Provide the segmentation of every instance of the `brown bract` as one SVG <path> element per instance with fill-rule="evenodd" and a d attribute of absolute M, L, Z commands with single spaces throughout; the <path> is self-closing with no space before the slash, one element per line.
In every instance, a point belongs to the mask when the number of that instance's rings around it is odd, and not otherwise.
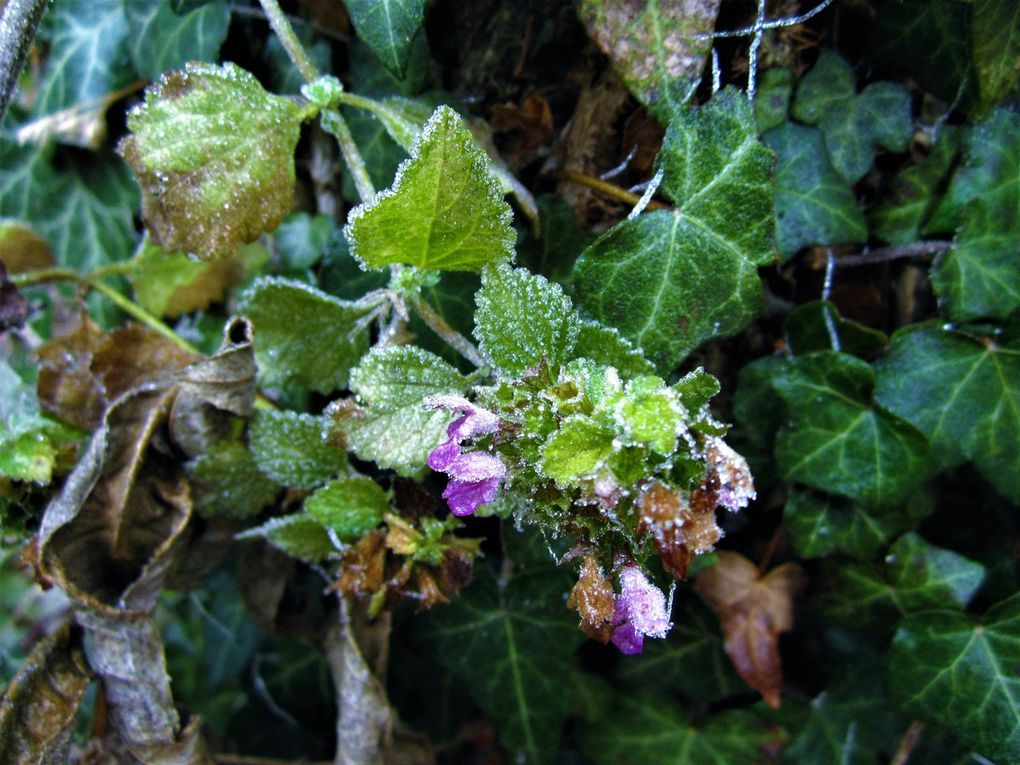
<path fill-rule="evenodd" d="M 577 611 L 580 618 L 580 628 L 586 635 L 603 643 L 608 643 L 612 632 L 616 598 L 611 582 L 606 578 L 595 557 L 586 554 L 578 581 L 572 589 L 567 601 L 567 607 Z"/>
<path fill-rule="evenodd" d="M 782 680 L 782 666 L 778 643 L 780 634 L 793 628 L 793 598 L 806 584 L 806 573 L 794 563 L 784 563 L 763 576 L 752 562 L 737 553 L 723 551 L 718 553 L 718 564 L 698 574 L 694 588 L 709 603 L 719 618 L 725 638 L 725 649 L 739 675 L 760 694 L 771 707 L 779 708 Z"/>
<path fill-rule="evenodd" d="M 661 556 L 664 568 L 680 579 L 685 579 L 690 563 L 695 556 L 712 550 L 722 533 L 716 523 L 714 512 L 717 502 L 718 492 L 707 484 L 696 489 L 685 499 L 680 492 L 660 483 L 653 483 L 645 492 L 639 501 L 640 518 L 638 526 L 638 534 L 650 533 Z"/>

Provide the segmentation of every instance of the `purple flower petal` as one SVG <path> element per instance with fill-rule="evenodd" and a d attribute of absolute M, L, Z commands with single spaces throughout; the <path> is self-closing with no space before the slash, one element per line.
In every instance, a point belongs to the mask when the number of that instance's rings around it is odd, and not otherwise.
<path fill-rule="evenodd" d="M 450 480 L 443 494 L 452 513 L 457 516 L 464 516 L 473 514 L 479 506 L 491 501 L 495 498 L 501 478 L 492 477 L 481 480 L 473 481 Z"/>
<path fill-rule="evenodd" d="M 622 616 L 638 631 L 644 635 L 659 638 L 665 637 L 671 626 L 666 610 L 666 600 L 664 594 L 648 580 L 637 566 L 628 566 L 620 572 L 621 593 L 617 601 L 617 616 Z"/>
<path fill-rule="evenodd" d="M 428 466 L 434 470 L 441 471 L 445 471 L 448 467 L 460 453 L 460 447 L 458 443 L 451 438 L 438 446 L 430 453 L 427 459 Z"/>
<path fill-rule="evenodd" d="M 635 629 L 628 621 L 613 630 L 611 636 L 611 640 L 616 647 L 625 655 L 632 655 L 641 653 L 643 649 L 643 635 Z"/>
<path fill-rule="evenodd" d="M 476 406 L 463 397 L 451 395 L 442 395 L 427 397 L 424 402 L 426 407 L 433 409 L 446 409 L 463 414 L 448 427 L 448 435 L 459 443 L 465 439 L 495 431 L 499 425 L 501 419 L 491 412 Z"/>
<path fill-rule="evenodd" d="M 492 478 L 501 479 L 506 475 L 506 468 L 501 458 L 497 455 L 484 452 L 471 452 L 460 454 L 444 469 L 451 477 L 457 480 L 469 482 L 485 480 Z"/>

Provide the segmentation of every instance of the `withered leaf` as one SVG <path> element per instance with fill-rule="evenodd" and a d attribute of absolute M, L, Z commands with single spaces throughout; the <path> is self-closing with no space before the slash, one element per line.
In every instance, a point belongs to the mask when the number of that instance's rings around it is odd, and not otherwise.
<path fill-rule="evenodd" d="M 567 607 L 577 611 L 580 618 L 580 628 L 586 635 L 603 643 L 607 643 L 611 637 L 616 599 L 612 584 L 606 577 L 594 556 L 586 554 L 578 581 L 572 589 L 566 602 Z"/>
<path fill-rule="evenodd" d="M 0 763 L 39 763 L 55 765 L 69 761 L 67 749 L 77 713 L 91 678 L 81 647 L 81 633 L 66 625 L 38 643 L 0 700 Z"/>
<path fill-rule="evenodd" d="M 53 264 L 53 256 L 48 242 L 25 223 L 15 220 L 0 220 L 0 259 L 11 273 L 16 273 L 45 268 Z"/>
<path fill-rule="evenodd" d="M 778 643 L 780 634 L 793 628 L 793 598 L 807 583 L 805 571 L 793 563 L 782 564 L 763 576 L 752 562 L 737 553 L 723 551 L 718 553 L 718 564 L 698 574 L 694 587 L 713 609 L 719 618 L 725 638 L 725 650 L 740 676 L 774 708 L 779 708 L 782 679 L 782 667 Z"/>
<path fill-rule="evenodd" d="M 8 280 L 7 269 L 2 260 L 0 260 L 0 332 L 13 328 L 19 328 L 23 325 L 29 314 L 29 307 L 27 301 L 14 284 Z"/>
<path fill-rule="evenodd" d="M 710 485 L 704 485 L 690 492 L 686 500 L 680 492 L 661 483 L 654 483 L 645 492 L 639 501 L 640 517 L 638 533 L 650 532 L 661 557 L 665 569 L 681 579 L 685 578 L 690 564 L 695 556 L 712 550 L 721 536 L 721 531 L 716 523 L 714 512 L 717 504 L 718 491 Z"/>
<path fill-rule="evenodd" d="M 376 592 L 383 586 L 384 579 L 387 545 L 387 536 L 380 530 L 376 530 L 360 539 L 357 543 L 347 550 L 341 560 L 340 576 L 333 586 L 345 595 L 364 595 Z"/>

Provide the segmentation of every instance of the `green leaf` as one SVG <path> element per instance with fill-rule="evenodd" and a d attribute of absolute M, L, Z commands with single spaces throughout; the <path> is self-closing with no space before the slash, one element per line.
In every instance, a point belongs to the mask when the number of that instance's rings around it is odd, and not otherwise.
<path fill-rule="evenodd" d="M 953 179 L 944 204 L 935 215 L 945 214 L 943 206 L 951 205 L 961 211 L 962 225 L 950 250 L 936 259 L 931 272 L 932 283 L 950 319 L 959 322 L 988 317 L 1005 318 L 1020 307 L 1020 270 L 1015 267 L 1015 241 L 1020 225 L 1020 113 L 1000 108 L 985 122 L 970 129 L 965 139 L 963 162 Z"/>
<path fill-rule="evenodd" d="M 563 198 L 550 194 L 543 194 L 536 199 L 539 216 L 539 231 L 527 230 L 518 246 L 518 264 L 551 280 L 561 282 L 566 280 L 575 261 L 591 238 L 582 228 L 572 207 Z"/>
<path fill-rule="evenodd" d="M 421 26 L 424 16 L 425 0 L 344 0 L 344 4 L 355 27 L 358 37 L 365 42 L 393 75 L 402 77 L 406 69 L 413 39 Z"/>
<path fill-rule="evenodd" d="M 603 428 L 599 423 L 584 415 L 570 415 L 561 422 L 558 430 L 551 435 L 541 448 L 542 460 L 539 468 L 562 488 L 569 488 L 586 479 L 592 478 L 614 452 L 614 433 Z"/>
<path fill-rule="evenodd" d="M 422 285 L 421 296 L 450 326 L 468 338 L 474 329 L 475 299 L 481 284 L 479 275 L 471 272 L 443 272 L 435 284 Z M 408 326 L 420 346 L 463 370 L 471 371 L 475 368 L 426 324 L 416 312 L 412 312 L 411 320 Z M 360 272 L 374 274 L 378 272 Z"/>
<path fill-rule="evenodd" d="M 46 485 L 50 482 L 57 460 L 58 446 L 73 439 L 73 431 L 48 418 L 41 413 L 34 387 L 24 382 L 5 360 L 0 359 L 0 477 Z"/>
<path fill-rule="evenodd" d="M 655 366 L 643 356 L 642 351 L 621 335 L 617 329 L 589 320 L 582 320 L 579 324 L 577 338 L 572 355 L 577 358 L 586 358 L 615 368 L 624 380 L 643 375 L 654 374 Z"/>
<path fill-rule="evenodd" d="M 769 69 L 762 74 L 755 97 L 754 108 L 757 126 L 759 133 L 781 126 L 788 120 L 789 107 L 795 82 L 793 73 L 788 69 L 780 67 L 775 67 Z"/>
<path fill-rule="evenodd" d="M 1020 595 L 1015 595 L 990 609 L 979 623 L 960 613 L 943 611 L 915 614 L 905 618 L 894 637 L 888 660 L 890 685 L 893 695 L 911 714 L 920 715 L 949 728 L 965 743 L 984 756 L 998 762 L 1014 762 L 1020 759 L 1020 677 L 1015 670 L 1020 660 Z"/>
<path fill-rule="evenodd" d="M 580 304 L 601 321 L 619 329 L 624 336 L 639 345 L 664 374 L 670 371 L 704 340 L 732 335 L 745 327 L 760 309 L 763 291 L 755 267 L 771 260 L 772 202 L 771 155 L 758 141 L 750 106 L 735 90 L 725 90 L 704 107 L 683 110 L 671 120 L 657 164 L 663 173 L 662 190 L 677 204 L 674 212 L 657 211 L 621 222 L 586 249 L 575 265 L 574 276 Z"/>
<path fill-rule="evenodd" d="M 971 45 L 981 109 L 985 112 L 997 105 L 1005 96 L 1015 91 L 1020 80 L 1020 66 L 1016 65 L 1020 57 L 1020 5 L 1004 0 L 974 0 L 971 18 Z"/>
<path fill-rule="evenodd" d="M 368 348 L 367 332 L 361 321 L 375 307 L 370 300 L 364 304 L 353 303 L 336 298 L 299 282 L 278 278 L 263 278 L 256 281 L 240 298 L 238 310 L 253 323 L 255 330 L 254 348 L 260 378 L 263 385 L 284 385 L 295 383 L 314 391 L 325 393 L 346 387 L 350 370 Z"/>
<path fill-rule="evenodd" d="M 51 245 L 54 257 L 60 265 L 84 272 L 130 256 L 135 237 L 133 214 L 138 200 L 128 169 L 117 157 L 107 152 L 86 153 L 60 149 L 52 144 L 42 148 L 22 147 L 0 139 L 0 216 L 20 219 L 31 224 Z"/>
<path fill-rule="evenodd" d="M 316 562 L 327 559 L 330 555 L 338 552 L 325 529 L 319 522 L 302 513 L 285 516 L 273 518 L 258 526 L 235 535 L 238 540 L 263 539 L 292 557 L 308 562 Z"/>
<path fill-rule="evenodd" d="M 820 490 L 843 496 L 870 507 L 894 507 L 902 503 L 927 476 L 930 452 L 927 438 L 905 420 L 871 403 L 875 375 L 866 363 L 849 355 L 825 351 L 803 356 L 793 362 L 775 378 L 774 385 L 789 408 L 790 421 L 779 433 L 776 446 L 776 459 L 786 478 Z"/>
<path fill-rule="evenodd" d="M 848 185 L 830 164 L 822 133 L 817 129 L 788 122 L 763 134 L 762 141 L 776 152 L 778 159 L 776 170 L 776 244 L 782 255 L 789 257 L 808 245 L 831 245 L 866 241 L 868 235 L 865 220 Z"/>
<path fill-rule="evenodd" d="M 289 411 L 258 409 L 252 421 L 249 437 L 251 452 L 259 469 L 271 478 L 285 486 L 308 490 L 320 485 L 347 466 L 346 453 L 328 439 L 326 433 L 330 422 L 325 417 Z"/>
<path fill-rule="evenodd" d="M 537 764 L 553 761 L 571 698 L 571 685 L 565 680 L 573 662 L 574 649 L 584 640 L 562 600 L 568 587 L 559 569 L 549 564 L 529 564 L 519 561 L 512 576 L 498 581 L 489 569 L 481 566 L 472 585 L 449 605 L 428 614 L 418 629 L 439 662 L 467 684 L 470 694 L 497 731 L 501 743 L 508 752 L 508 761 Z"/>
<path fill-rule="evenodd" d="M 909 94 L 904 86 L 889 82 L 872 83 L 856 94 L 854 70 L 844 59 L 830 51 L 824 49 L 813 68 L 800 82 L 792 108 L 793 115 L 802 122 L 819 127 L 823 133 L 833 166 L 849 184 L 858 181 L 871 167 L 876 149 L 880 146 L 894 152 L 906 152 L 913 130 Z"/>
<path fill-rule="evenodd" d="M 657 696 L 632 697 L 628 696 L 604 719 L 595 724 L 582 727 L 580 737 L 582 749 L 599 765 L 636 765 L 640 763 L 655 763 L 659 765 L 717 765 L 721 763 L 758 762 L 775 735 L 759 718 L 744 710 L 734 710 L 718 713 L 696 725 L 675 705 L 666 698 Z"/>
<path fill-rule="evenodd" d="M 169 250 L 193 253 L 209 259 L 232 254 L 242 245 L 275 228 L 293 206 L 295 181 L 294 154 L 304 113 L 290 101 L 267 93 L 251 74 L 233 64 L 214 65 L 189 62 L 183 71 L 168 72 L 147 94 L 145 103 L 128 113 L 129 136 L 120 143 L 120 151 L 134 171 L 143 191 L 142 213 L 155 242 Z"/>
<path fill-rule="evenodd" d="M 275 499 L 279 491 L 279 486 L 262 472 L 245 444 L 239 441 L 223 440 L 188 463 L 187 468 L 194 485 L 195 509 L 205 518 L 245 518 L 256 514 Z"/>
<path fill-rule="evenodd" d="M 905 328 L 894 335 L 888 354 L 876 365 L 877 381 L 875 396 L 877 402 L 918 427 L 931 441 L 934 468 L 939 471 L 949 469 L 968 459 L 973 460 L 981 473 L 999 492 L 1016 502 L 1020 500 L 1020 455 L 1016 448 L 1020 433 L 1020 350 L 1010 343 L 1007 347 L 929 325 Z"/>
<path fill-rule="evenodd" d="M 743 367 L 738 374 L 733 406 L 734 426 L 727 441 L 747 459 L 759 491 L 768 484 L 777 480 L 772 455 L 775 436 L 787 418 L 786 409 L 772 384 L 773 378 L 785 369 L 786 360 L 774 355 L 758 359 Z"/>
<path fill-rule="evenodd" d="M 373 349 L 351 373 L 351 386 L 364 410 L 339 425 L 359 459 L 375 461 L 381 468 L 391 468 L 406 476 L 422 469 L 430 452 L 442 441 L 451 417 L 445 410 L 428 410 L 423 403 L 425 398 L 435 395 L 462 394 L 468 381 L 455 369 L 435 355 L 414 346 L 392 346 Z"/>
<path fill-rule="evenodd" d="M 790 312 L 785 323 L 785 340 L 793 355 L 802 355 L 812 352 L 832 349 L 834 343 L 844 352 L 867 359 L 877 356 L 888 344 L 888 338 L 881 332 L 841 316 L 834 304 L 828 301 L 818 300 L 802 304 Z"/>
<path fill-rule="evenodd" d="M 129 47 L 132 63 L 137 73 L 147 80 L 155 80 L 162 72 L 184 66 L 189 61 L 217 61 L 220 47 L 226 37 L 230 14 L 226 1 L 216 0 L 184 13 L 175 12 L 168 0 L 133 0 L 123 5 L 128 21 L 130 33 Z"/>
<path fill-rule="evenodd" d="M 336 228 L 330 217 L 322 214 L 312 214 L 301 212 L 287 217 L 272 234 L 273 247 L 282 262 L 283 272 L 302 274 L 315 265 L 323 256 Z"/>
<path fill-rule="evenodd" d="M 392 187 L 354 210 L 345 229 L 353 254 L 368 268 L 382 268 L 397 262 L 423 269 L 478 271 L 486 264 L 501 262 L 513 258 L 514 231 L 511 225 L 512 213 L 497 182 L 489 172 L 487 156 L 476 145 L 459 115 L 449 107 L 441 106 L 433 114 L 421 132 L 409 160 L 402 164 Z"/>
<path fill-rule="evenodd" d="M 385 491 L 373 480 L 366 476 L 355 475 L 333 481 L 318 490 L 305 501 L 304 512 L 323 526 L 334 531 L 342 542 L 352 543 L 376 527 L 390 508 L 390 500 Z"/>
<path fill-rule="evenodd" d="M 502 374 L 508 377 L 520 377 L 528 367 L 538 364 L 544 357 L 553 368 L 569 359 L 577 339 L 580 324 L 571 302 L 560 286 L 526 270 L 500 266 L 483 271 L 481 288 L 476 295 L 475 334 L 483 351 Z"/>
<path fill-rule="evenodd" d="M 394 142 L 387 132 L 383 123 L 372 114 L 360 109 L 344 107 L 340 111 L 347 121 L 353 137 L 362 155 L 366 168 L 375 188 L 385 188 L 392 184 L 401 162 L 407 159 L 407 152 Z M 360 201 L 357 190 L 349 173 L 343 173 L 342 188 L 345 198 L 355 202 Z"/>
<path fill-rule="evenodd" d="M 632 94 L 660 118 L 687 102 L 700 79 L 705 60 L 711 49 L 710 34 L 714 28 L 721 0 L 705 0 L 677 2 L 662 2 L 655 0 L 640 2 L 620 2 L 616 0 L 582 0 L 579 13 L 592 39 L 609 57 L 616 71 Z"/>

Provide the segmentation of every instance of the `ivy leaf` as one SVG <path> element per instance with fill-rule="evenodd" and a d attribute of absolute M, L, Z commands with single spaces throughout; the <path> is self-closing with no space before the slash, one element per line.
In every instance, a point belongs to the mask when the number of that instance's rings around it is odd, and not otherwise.
<path fill-rule="evenodd" d="M 819 127 L 824 135 L 833 167 L 851 184 L 858 180 L 870 169 L 876 149 L 880 146 L 894 152 L 906 152 L 913 130 L 909 94 L 905 87 L 896 83 L 880 82 L 869 84 L 859 94 L 855 93 L 855 77 L 852 67 L 836 53 L 824 50 L 813 68 L 801 79 L 792 107 L 792 114 L 802 122 Z"/>
<path fill-rule="evenodd" d="M 910 713 L 923 716 L 949 728 L 966 744 L 984 756 L 1000 763 L 1020 760 L 1020 679 L 1014 669 L 1020 661 L 1020 595 L 1015 595 L 991 608 L 978 623 L 965 614 L 949 611 L 925 612 L 908 616 L 896 632 L 888 658 L 889 682 L 893 695 Z"/>
<path fill-rule="evenodd" d="M 346 466 L 347 462 L 345 452 L 327 439 L 326 434 L 329 423 L 328 418 L 297 412 L 259 409 L 253 418 L 249 435 L 251 452 L 259 469 L 266 475 L 285 486 L 301 489 L 311 489 L 322 484 Z"/>
<path fill-rule="evenodd" d="M 945 470 L 972 459 L 981 473 L 999 492 L 1015 501 L 1020 501 L 1020 457 L 1015 446 L 1020 436 L 1020 359 L 1013 344 L 1002 346 L 931 325 L 904 328 L 895 334 L 888 353 L 877 365 L 876 401 L 918 427 L 931 440 L 934 469 Z"/>
<path fill-rule="evenodd" d="M 615 69 L 631 93 L 657 116 L 661 117 L 690 100 L 692 89 L 700 79 L 705 60 L 711 48 L 709 34 L 713 31 L 721 0 L 685 0 L 681 2 L 661 3 L 656 0 L 641 2 L 622 2 L 618 0 L 583 0 L 579 13 L 592 39 L 609 57 Z"/>
<path fill-rule="evenodd" d="M 424 16 L 425 0 L 345 0 L 344 4 L 355 27 L 358 37 L 366 43 L 394 76 L 402 77 L 406 69 L 413 39 L 421 26 Z"/>
<path fill-rule="evenodd" d="M 755 268 L 771 259 L 772 206 L 771 155 L 757 140 L 751 108 L 735 90 L 725 90 L 706 106 L 681 111 L 671 121 L 657 162 L 663 173 L 662 188 L 678 207 L 674 213 L 658 211 L 619 223 L 585 250 L 575 265 L 574 276 L 580 304 L 599 320 L 620 330 L 624 336 L 641 346 L 664 374 L 672 370 L 688 353 L 707 339 L 731 335 L 746 327 L 762 303 L 762 287 Z"/>
<path fill-rule="evenodd" d="M 776 245 L 782 254 L 788 258 L 807 245 L 830 245 L 865 241 L 867 237 L 866 222 L 848 185 L 830 164 L 822 133 L 817 129 L 788 122 L 763 134 L 762 141 L 776 152 L 778 159 L 776 170 Z"/>
<path fill-rule="evenodd" d="M 834 304 L 828 301 L 819 300 L 801 304 L 791 311 L 785 323 L 785 337 L 787 345 L 795 356 L 831 349 L 835 341 L 843 352 L 867 359 L 877 356 L 888 344 L 888 338 L 881 332 L 841 316 Z M 830 326 L 836 338 L 830 337 Z"/>
<path fill-rule="evenodd" d="M 951 205 L 961 211 L 962 225 L 950 250 L 936 259 L 931 272 L 932 283 L 950 319 L 959 322 L 988 317 L 1005 318 L 1020 307 L 1020 270 L 1015 268 L 1015 238 L 1020 226 L 1020 187 L 1016 180 L 1020 173 L 1020 113 L 1000 108 L 985 122 L 970 129 L 965 139 L 963 162 L 953 179 L 945 201 L 936 212 L 936 216 L 945 215 L 944 206 Z"/>
<path fill-rule="evenodd" d="M 794 87 L 794 75 L 790 70 L 780 67 L 773 67 L 764 72 L 758 85 L 754 106 L 757 127 L 760 133 L 782 125 L 788 120 L 789 107 Z"/>
<path fill-rule="evenodd" d="M 136 206 L 136 192 L 127 169 L 117 157 L 105 152 L 86 153 L 63 150 L 52 144 L 42 148 L 20 147 L 8 141 L 0 141 L 0 216 L 20 219 L 31 224 L 50 244 L 55 259 L 60 265 L 84 272 L 129 257 L 135 236 L 132 213 Z"/>
<path fill-rule="evenodd" d="M 515 234 L 511 225 L 512 213 L 497 182 L 489 172 L 487 156 L 476 145 L 459 115 L 449 107 L 441 106 L 433 114 L 419 136 L 409 159 L 402 164 L 392 187 L 351 212 L 345 231 L 353 253 L 366 268 L 379 269 L 397 262 L 423 269 L 479 271 L 483 265 L 512 259 Z"/>
<path fill-rule="evenodd" d="M 777 744 L 776 736 L 761 719 L 744 710 L 732 710 L 711 715 L 705 722 L 696 725 L 667 698 L 652 696 L 640 698 L 626 696 L 605 718 L 583 727 L 580 733 L 581 747 L 598 765 L 619 765 L 623 763 L 656 763 L 660 765 L 713 765 L 717 763 L 759 762 L 763 750 Z"/>
<path fill-rule="evenodd" d="M 253 323 L 255 330 L 255 355 L 262 383 L 268 385 L 299 384 L 311 390 L 326 393 L 346 387 L 350 370 L 368 348 L 367 332 L 361 321 L 374 307 L 371 303 L 361 304 L 341 300 L 299 282 L 278 278 L 263 278 L 256 281 L 240 298 L 238 310 Z"/>
<path fill-rule="evenodd" d="M 570 358 L 579 330 L 579 323 L 571 302 L 560 286 L 525 270 L 502 266 L 483 270 L 481 290 L 476 294 L 475 335 L 483 350 L 502 374 L 508 377 L 520 377 L 527 369 L 545 358 L 551 366 L 558 366 Z"/>
<path fill-rule="evenodd" d="M 779 708 L 782 682 L 782 667 L 778 644 L 779 635 L 793 628 L 793 598 L 806 584 L 806 573 L 794 563 L 784 563 L 763 575 L 753 563 L 735 552 L 719 551 L 715 565 L 699 573 L 695 581 L 695 591 L 708 602 L 719 618 L 725 638 L 725 649 L 740 676 L 762 695 L 768 705 Z"/>
<path fill-rule="evenodd" d="M 433 395 L 462 394 L 468 381 L 455 369 L 437 356 L 414 346 L 391 346 L 373 349 L 351 373 L 351 387 L 363 409 L 352 412 L 341 408 L 334 413 L 338 426 L 359 458 L 374 461 L 382 468 L 391 468 L 406 476 L 422 469 L 430 452 L 442 441 L 451 418 L 446 410 L 430 410 L 424 407 L 424 399 Z"/>
<path fill-rule="evenodd" d="M 382 520 L 384 514 L 390 510 L 390 500 L 385 491 L 373 480 L 366 476 L 354 475 L 335 480 L 319 489 L 305 501 L 304 512 L 327 529 L 332 529 L 342 542 L 353 542 L 376 527 Z"/>
<path fill-rule="evenodd" d="M 193 484 L 196 512 L 207 518 L 243 518 L 253 516 L 274 500 L 279 490 L 279 485 L 261 471 L 251 453 L 243 442 L 228 439 L 220 442 L 188 463 L 187 469 Z"/>
<path fill-rule="evenodd" d="M 263 539 L 290 556 L 311 563 L 325 560 L 338 551 L 322 524 L 302 513 L 297 513 L 291 515 L 273 518 L 258 526 L 237 534 L 236 538 L 240 540 Z"/>
<path fill-rule="evenodd" d="M 975 69 L 981 109 L 986 110 L 991 109 L 1016 88 L 1020 80 L 1020 68 L 1016 65 L 1020 56 L 1020 5 L 999 0 L 974 0 L 970 26 L 972 56 Z"/>
<path fill-rule="evenodd" d="M 568 610 L 561 604 L 568 585 L 551 564 L 529 564 L 520 560 L 511 577 L 498 580 L 488 568 L 482 566 L 473 584 L 449 605 L 429 613 L 420 632 L 440 663 L 465 682 L 472 697 L 493 724 L 511 761 L 538 764 L 553 760 L 571 698 L 570 684 L 563 681 L 573 663 L 574 650 L 584 640 Z"/>
<path fill-rule="evenodd" d="M 283 265 L 283 270 L 288 273 L 304 274 L 322 258 L 335 231 L 334 222 L 326 215 L 301 212 L 287 217 L 272 234 L 273 246 Z"/>
<path fill-rule="evenodd" d="M 304 113 L 290 101 L 267 93 L 251 74 L 233 64 L 215 65 L 190 62 L 183 71 L 168 72 L 147 93 L 145 103 L 129 112 L 128 126 L 131 133 L 118 148 L 134 171 L 143 192 L 142 213 L 155 242 L 170 251 L 180 251 L 210 258 L 229 256 L 242 245 L 275 228 L 292 207 L 295 183 L 294 154 Z"/>
<path fill-rule="evenodd" d="M 182 13 L 174 9 L 168 0 L 133 0 L 123 5 L 129 25 L 129 46 L 132 63 L 136 72 L 145 79 L 154 80 L 163 72 L 183 66 L 189 61 L 213 61 L 217 59 L 220 47 L 226 37 L 230 14 L 227 4 L 222 0 L 212 1 Z"/>
<path fill-rule="evenodd" d="M 847 497 L 870 507 L 894 507 L 902 503 L 927 476 L 930 454 L 928 439 L 908 422 L 870 401 L 876 376 L 867 363 L 846 354 L 824 351 L 799 357 L 774 379 L 774 385 L 789 407 L 790 421 L 780 432 L 776 444 L 776 459 L 785 477 L 816 489 Z"/>

